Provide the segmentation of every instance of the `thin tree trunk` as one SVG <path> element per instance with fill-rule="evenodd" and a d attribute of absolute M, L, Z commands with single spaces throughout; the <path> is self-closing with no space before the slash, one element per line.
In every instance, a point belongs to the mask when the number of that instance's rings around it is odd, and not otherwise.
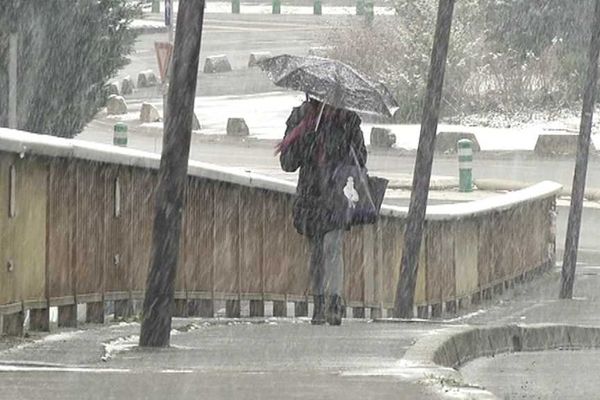
<path fill-rule="evenodd" d="M 561 280 L 561 287 L 559 297 L 563 299 L 572 299 L 577 257 L 584 194 L 591 137 L 591 132 L 598 74 L 598 60 L 600 52 L 600 0 L 596 0 L 590 43 L 587 75 L 585 83 L 576 161 L 572 187 L 571 200 L 566 237 Z"/>
<path fill-rule="evenodd" d="M 140 346 L 164 347 L 169 345 L 174 296 L 174 286 L 177 269 L 184 204 L 184 195 L 190 146 L 194 103 L 197 79 L 205 0 L 180 0 L 177 21 L 177 27 L 172 62 L 171 81 L 167 98 L 169 114 L 166 120 L 155 207 L 155 218 L 153 227 L 151 259 L 143 308 L 143 319 L 141 329 Z"/>
<path fill-rule="evenodd" d="M 424 227 L 425 217 L 435 144 L 447 54 L 449 45 L 450 34 L 454 4 L 454 0 L 439 0 L 437 20 L 428 79 L 426 95 L 424 102 L 419 142 L 413 177 L 413 184 L 405 233 L 400 276 L 397 286 L 394 316 L 398 318 L 410 318 L 413 314 L 413 307 L 419 256 Z"/>

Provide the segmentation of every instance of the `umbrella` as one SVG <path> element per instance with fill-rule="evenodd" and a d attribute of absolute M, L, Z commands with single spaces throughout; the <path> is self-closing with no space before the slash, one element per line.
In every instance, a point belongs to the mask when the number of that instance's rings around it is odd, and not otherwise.
<path fill-rule="evenodd" d="M 391 116 L 391 109 L 399 106 L 396 101 L 386 87 L 381 83 L 372 81 L 355 69 L 340 61 L 320 57 L 310 56 L 304 57 L 288 55 L 282 55 L 259 61 L 259 66 L 277 86 L 305 92 L 319 100 L 335 107 L 356 111 Z"/>

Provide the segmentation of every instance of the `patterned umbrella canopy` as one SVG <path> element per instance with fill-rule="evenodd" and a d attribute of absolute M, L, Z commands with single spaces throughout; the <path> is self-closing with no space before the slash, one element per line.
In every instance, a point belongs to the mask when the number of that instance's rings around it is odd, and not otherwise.
<path fill-rule="evenodd" d="M 323 102 L 338 108 L 390 116 L 392 108 L 399 106 L 387 88 L 381 83 L 372 81 L 365 76 L 343 62 L 326 58 L 311 56 L 304 57 L 288 55 L 280 55 L 259 62 L 259 66 L 277 86 L 305 92 Z"/>

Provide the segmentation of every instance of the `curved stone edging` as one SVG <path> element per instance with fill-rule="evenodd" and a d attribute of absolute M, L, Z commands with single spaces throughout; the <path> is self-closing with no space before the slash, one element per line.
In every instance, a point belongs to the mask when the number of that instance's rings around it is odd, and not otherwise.
<path fill-rule="evenodd" d="M 456 398 L 457 393 L 467 398 L 488 399 L 499 399 L 489 391 L 472 386 L 465 382 L 457 368 L 476 358 L 511 352 L 552 350 L 561 348 L 571 349 L 600 348 L 600 327 L 559 324 L 527 324 L 484 327 L 456 326 L 437 331 L 417 341 L 406 353 L 402 360 L 404 366 L 416 370 L 423 382 L 434 387 L 441 384 L 443 388 L 440 393 Z"/>

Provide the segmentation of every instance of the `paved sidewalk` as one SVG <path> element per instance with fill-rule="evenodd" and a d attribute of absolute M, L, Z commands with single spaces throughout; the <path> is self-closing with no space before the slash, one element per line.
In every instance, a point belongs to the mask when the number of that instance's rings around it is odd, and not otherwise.
<path fill-rule="evenodd" d="M 600 350 L 583 349 L 585 350 L 558 350 L 539 352 L 504 354 L 493 357 L 475 359 L 461 368 L 461 374 L 467 383 L 484 387 L 503 399 L 594 399 L 599 397 L 600 387 L 598 359 Z M 501 325 L 515 323 L 559 323 L 600 327 L 600 267 L 587 265 L 578 266 L 573 300 L 558 300 L 558 294 L 560 281 L 558 270 L 547 276 L 540 282 L 529 284 L 517 290 L 515 297 L 495 306 L 484 312 L 461 319 L 461 322 L 472 324 L 496 324 Z"/>
<path fill-rule="evenodd" d="M 338 399 L 437 399 L 455 395 L 452 382 L 439 381 L 434 387 L 421 383 L 413 368 L 401 359 L 405 353 L 417 340 L 441 331 L 452 325 L 485 326 L 544 322 L 600 326 L 600 295 L 596 290 L 600 282 L 600 268 L 583 264 L 578 270 L 574 301 L 558 301 L 558 270 L 518 287 L 479 309 L 471 309 L 462 316 L 436 321 L 381 323 L 358 320 L 345 320 L 342 327 L 312 326 L 307 319 L 278 318 L 230 320 L 175 319 L 171 349 L 153 350 L 136 348 L 140 325 L 136 322 L 105 325 L 83 325 L 79 330 L 66 330 L 29 340 L 17 346 L 0 351 L 0 399 L 118 399 L 129 398 L 164 399 L 194 399 L 200 397 L 210 399 L 315 399 Z M 504 398 L 563 398 L 554 396 L 569 379 L 588 379 L 571 398 L 590 398 L 589 393 L 600 390 L 594 363 L 595 351 L 522 353 L 477 359 L 460 369 L 465 382 L 488 389 Z M 586 369 L 560 368 L 561 379 L 552 379 L 557 363 L 563 359 L 569 366 L 583 365 Z"/>
<path fill-rule="evenodd" d="M 393 376 L 366 376 L 363 371 L 381 368 L 393 368 L 414 340 L 436 327 L 428 323 L 378 324 L 347 320 L 342 327 L 311 326 L 306 319 L 271 319 L 264 323 L 235 322 L 214 324 L 198 319 L 176 319 L 171 349 L 159 350 L 143 350 L 136 347 L 140 324 L 132 323 L 108 326 L 91 326 L 84 330 L 70 331 L 48 336 L 39 341 L 0 353 L 0 399 L 177 399 L 361 399 L 439 399 L 422 385 Z"/>

